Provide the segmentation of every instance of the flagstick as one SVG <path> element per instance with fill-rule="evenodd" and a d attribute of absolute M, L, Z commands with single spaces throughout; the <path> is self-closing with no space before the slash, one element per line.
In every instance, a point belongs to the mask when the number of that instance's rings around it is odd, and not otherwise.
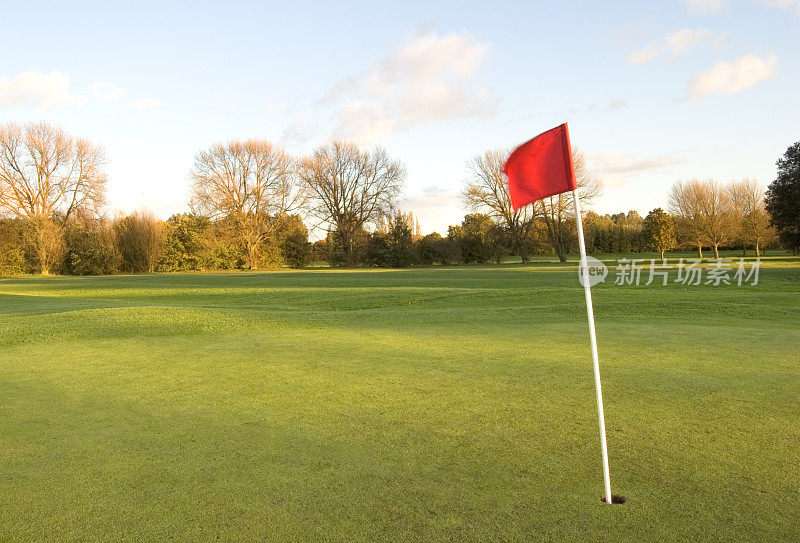
<path fill-rule="evenodd" d="M 598 355 L 591 292 L 582 223 L 580 206 L 576 190 L 572 190 L 573 195 L 578 238 L 580 251 L 582 272 L 589 327 L 591 348 L 593 362 L 594 376 L 600 435 L 606 503 L 612 504 L 606 437 Z"/>

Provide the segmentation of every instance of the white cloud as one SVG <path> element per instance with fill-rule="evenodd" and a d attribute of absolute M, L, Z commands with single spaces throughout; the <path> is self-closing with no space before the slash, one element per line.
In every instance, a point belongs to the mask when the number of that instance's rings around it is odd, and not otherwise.
<path fill-rule="evenodd" d="M 68 75 L 58 71 L 53 71 L 46 74 L 34 71 L 29 71 L 17 75 L 10 79 L 6 77 L 0 77 L 0 107 L 6 107 L 17 106 L 30 107 L 40 110 L 80 105 L 92 102 L 106 102 L 118 100 L 127 92 L 113 83 L 105 81 L 95 82 L 88 86 L 84 93 L 76 93 L 72 92 Z"/>
<path fill-rule="evenodd" d="M 386 137 L 390 136 L 394 129 L 395 124 L 383 107 L 377 103 L 354 100 L 341 105 L 337 111 L 338 123 L 333 131 L 334 135 L 345 135 L 355 141 L 364 145 L 380 141 Z"/>
<path fill-rule="evenodd" d="M 609 188 L 618 188 L 624 185 L 631 178 L 646 172 L 663 169 L 683 162 L 685 160 L 666 155 L 648 158 L 638 158 L 634 155 L 623 153 L 607 153 L 605 154 L 591 154 L 587 156 L 589 170 L 602 181 L 603 186 Z"/>
<path fill-rule="evenodd" d="M 661 54 L 663 50 L 662 46 L 655 42 L 652 42 L 644 48 L 629 55 L 628 62 L 635 65 L 642 65 L 651 62 Z"/>
<path fill-rule="evenodd" d="M 713 67 L 706 71 L 699 73 L 690 81 L 686 99 L 693 100 L 698 100 L 711 95 L 717 94 L 721 95 L 737 93 L 776 76 L 778 67 L 778 61 L 777 56 L 773 54 L 763 58 L 751 54 L 741 57 L 730 63 L 722 61 L 716 63 Z"/>
<path fill-rule="evenodd" d="M 665 41 L 672 51 L 673 55 L 678 56 L 687 52 L 692 48 L 710 39 L 714 35 L 709 29 L 682 29 L 665 35 Z"/>
<path fill-rule="evenodd" d="M 452 34 L 441 36 L 427 31 L 413 36 L 394 51 L 382 58 L 361 76 L 345 80 L 335 87 L 320 103 L 336 106 L 337 124 L 333 132 L 334 137 L 350 138 L 362 145 L 372 144 L 396 132 L 428 123 L 457 118 L 487 116 L 495 113 L 497 104 L 486 89 L 472 85 L 475 72 L 485 59 L 490 44 L 477 41 L 467 34 Z"/>
<path fill-rule="evenodd" d="M 627 101 L 622 98 L 615 98 L 607 106 L 608 111 L 613 111 L 627 108 Z"/>
<path fill-rule="evenodd" d="M 697 47 L 711 42 L 715 48 L 719 48 L 725 43 L 725 34 L 715 34 L 709 29 L 691 29 L 685 28 L 666 34 L 662 39 L 650 43 L 644 48 L 629 55 L 628 62 L 635 65 L 642 65 L 651 62 L 665 53 L 671 53 L 672 58 L 676 58 L 687 53 Z"/>
<path fill-rule="evenodd" d="M 47 74 L 32 71 L 18 74 L 10 80 L 5 77 L 0 78 L 0 106 L 26 106 L 38 109 L 46 109 L 58 107 L 64 107 L 84 103 L 89 99 L 85 96 L 77 95 L 70 93 L 69 76 L 56 70 Z"/>
<path fill-rule="evenodd" d="M 138 110 L 142 110 L 155 108 L 163 106 L 163 101 L 156 99 L 148 99 L 145 98 L 133 100 L 130 104 L 130 108 Z"/>
<path fill-rule="evenodd" d="M 761 0 L 763 4 L 768 6 L 789 9 L 794 9 L 799 16 L 800 14 L 800 0 Z"/>
<path fill-rule="evenodd" d="M 696 14 L 707 14 L 714 13 L 720 10 L 727 5 L 727 0 L 680 0 L 686 5 L 689 12 Z"/>

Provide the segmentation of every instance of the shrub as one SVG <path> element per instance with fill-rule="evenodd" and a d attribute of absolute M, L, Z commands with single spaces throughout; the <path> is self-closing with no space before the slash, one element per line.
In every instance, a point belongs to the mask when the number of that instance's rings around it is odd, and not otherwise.
<path fill-rule="evenodd" d="M 390 267 L 392 260 L 392 251 L 390 245 L 389 237 L 385 234 L 376 232 L 369 236 L 369 240 L 366 249 L 366 263 L 371 266 L 380 267 Z"/>
<path fill-rule="evenodd" d="M 0 222 L 0 275 L 18 275 L 26 273 L 30 271 L 31 265 L 26 256 L 26 237 L 25 226 L 23 222 L 17 219 L 2 219 Z"/>
<path fill-rule="evenodd" d="M 204 254 L 207 250 L 205 240 L 209 226 L 209 222 L 207 218 L 194 214 L 177 214 L 170 217 L 165 224 L 165 237 L 163 254 L 156 267 L 157 271 L 165 272 L 199 270 L 202 268 Z"/>
<path fill-rule="evenodd" d="M 312 251 L 312 245 L 308 240 L 308 235 L 301 232 L 296 232 L 287 236 L 283 241 L 281 248 L 283 259 L 289 266 L 296 269 L 303 268 L 311 263 Z"/>
<path fill-rule="evenodd" d="M 60 273 L 74 275 L 95 275 L 110 274 L 116 272 L 116 261 L 114 249 L 109 239 L 103 232 L 96 230 L 90 230 L 78 227 L 79 228 L 68 228 L 64 235 L 66 250 Z"/>
<path fill-rule="evenodd" d="M 367 262 L 366 253 L 369 240 L 369 235 L 365 230 L 361 229 L 351 236 L 344 236 L 336 231 L 329 231 L 326 244 L 327 250 L 327 261 L 333 267 L 339 267 L 362 264 Z M 348 252 L 344 245 L 349 240 L 350 245 Z"/>
<path fill-rule="evenodd" d="M 490 230 L 494 224 L 491 218 L 487 215 L 475 213 L 466 215 L 460 226 L 451 226 L 448 234 L 448 238 L 460 245 L 463 261 L 467 263 L 484 263 L 489 261 L 493 253 L 490 238 Z"/>
<path fill-rule="evenodd" d="M 299 269 L 305 267 L 311 262 L 312 254 L 312 249 L 311 244 L 308 240 L 308 230 L 299 215 L 287 215 L 281 217 L 275 235 L 280 251 L 280 255 L 283 262 L 293 268 Z"/>
<path fill-rule="evenodd" d="M 135 213 L 133 214 L 115 219 L 113 226 L 115 237 L 115 245 L 121 259 L 121 270 L 130 273 L 153 272 L 163 251 L 163 224 L 152 215 L 144 213 Z"/>
<path fill-rule="evenodd" d="M 438 262 L 443 265 L 458 264 L 464 262 L 461 246 L 455 241 L 449 238 L 441 238 L 435 242 L 435 248 Z"/>
<path fill-rule="evenodd" d="M 438 254 L 436 248 L 436 246 L 442 239 L 441 235 L 434 232 L 419 239 L 416 243 L 416 251 L 418 262 L 424 265 L 430 265 L 438 261 Z"/>
<path fill-rule="evenodd" d="M 388 264 L 393 267 L 407 267 L 413 264 L 416 260 L 415 247 L 413 241 L 411 230 L 406 219 L 402 214 L 398 214 L 393 219 L 387 238 L 389 249 L 390 258 Z"/>

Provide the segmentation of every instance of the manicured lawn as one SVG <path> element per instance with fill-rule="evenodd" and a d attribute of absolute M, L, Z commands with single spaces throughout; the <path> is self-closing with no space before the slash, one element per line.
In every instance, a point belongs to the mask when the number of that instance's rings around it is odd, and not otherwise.
<path fill-rule="evenodd" d="M 318 270 L 294 272 L 0 279 L 0 541 L 312 541 L 791 541 L 800 539 L 800 261 L 783 256 L 765 260 L 757 286 L 599 286 L 594 290 L 614 492 L 628 497 L 626 505 L 604 506 L 591 366 L 582 291 L 571 263 L 365 271 Z"/>

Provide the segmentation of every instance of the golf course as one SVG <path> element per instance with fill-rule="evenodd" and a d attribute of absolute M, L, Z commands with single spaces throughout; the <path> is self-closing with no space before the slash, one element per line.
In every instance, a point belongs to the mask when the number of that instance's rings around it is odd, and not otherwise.
<path fill-rule="evenodd" d="M 800 258 L 775 250 L 762 259 L 758 284 L 687 286 L 670 280 L 669 285 L 614 285 L 613 258 L 607 281 L 593 288 L 613 493 L 627 497 L 623 505 L 604 505 L 599 438 L 585 304 L 573 254 L 565 265 L 553 257 L 538 257 L 530 264 L 422 267 L 404 270 L 315 268 L 293 271 L 5 278 L 0 285 L 0 541 L 720 541 L 800 541 Z"/>

